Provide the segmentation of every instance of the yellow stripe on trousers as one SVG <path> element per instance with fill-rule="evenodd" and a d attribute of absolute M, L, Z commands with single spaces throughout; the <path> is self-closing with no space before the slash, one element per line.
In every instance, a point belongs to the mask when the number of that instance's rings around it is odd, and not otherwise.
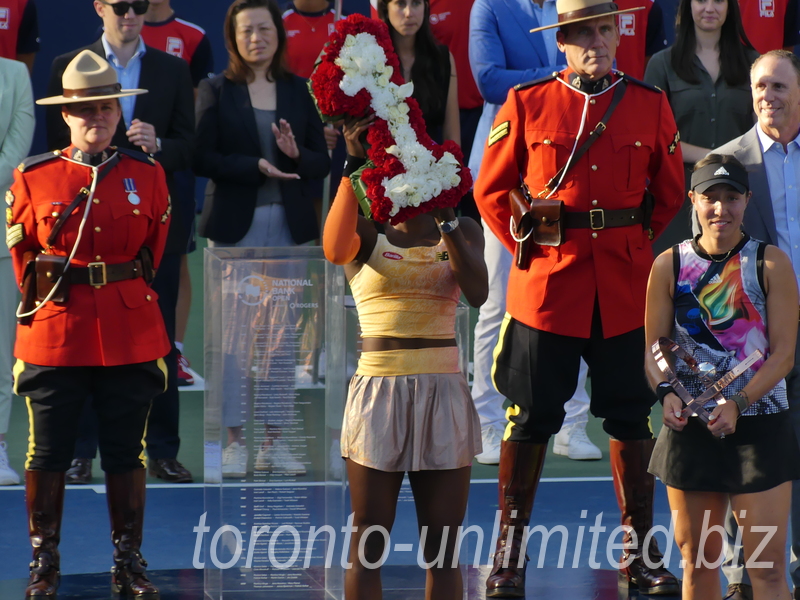
<path fill-rule="evenodd" d="M 497 343 L 493 351 L 493 358 L 491 372 L 491 379 L 495 389 L 498 389 L 496 378 L 496 370 L 497 360 L 503 348 L 503 343 L 505 335 L 512 318 L 509 313 L 505 313 L 500 329 Z M 506 411 L 506 418 L 508 422 L 504 431 L 503 440 L 507 440 L 511 434 L 511 429 L 514 423 L 509 420 L 509 416 L 515 416 L 519 414 L 520 410 L 517 406 L 512 404 Z"/>
<path fill-rule="evenodd" d="M 31 402 L 29 397 L 25 397 L 29 421 L 29 429 L 28 446 L 26 456 L 25 469 L 28 470 L 30 466 L 34 453 L 35 449 L 34 415 L 32 409 Z M 17 359 L 13 367 L 14 384 L 13 388 L 13 392 L 18 395 L 17 388 L 17 382 L 19 381 L 19 377 L 25 368 L 25 363 L 19 359 Z"/>
<path fill-rule="evenodd" d="M 147 467 L 146 444 L 147 428 L 148 430 L 149 419 L 152 409 L 152 399 L 148 410 L 148 414 L 146 419 L 145 426 L 141 442 L 142 447 L 142 451 L 139 458 L 146 469 Z M 168 386 L 168 372 L 166 364 L 163 358 L 159 358 L 157 361 L 157 366 L 164 376 L 164 391 L 166 391 Z"/>

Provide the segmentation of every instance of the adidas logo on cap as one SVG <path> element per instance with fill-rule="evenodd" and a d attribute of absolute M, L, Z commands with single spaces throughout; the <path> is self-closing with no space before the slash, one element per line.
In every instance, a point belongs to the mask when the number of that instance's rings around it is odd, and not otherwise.
<path fill-rule="evenodd" d="M 714 176 L 730 176 L 730 173 L 722 166 L 714 172 Z"/>

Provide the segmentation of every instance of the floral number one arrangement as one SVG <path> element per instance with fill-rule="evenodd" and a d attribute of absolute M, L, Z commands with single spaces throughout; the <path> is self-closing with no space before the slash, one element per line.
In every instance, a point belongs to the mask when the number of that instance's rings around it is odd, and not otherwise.
<path fill-rule="evenodd" d="M 463 156 L 458 145 L 451 141 L 439 145 L 429 138 L 418 102 L 412 97 L 413 83 L 404 83 L 398 58 L 394 51 L 387 27 L 383 22 L 355 14 L 339 22 L 322 52 L 309 82 L 309 87 L 323 120 L 329 122 L 338 121 L 347 116 L 359 118 L 372 110 L 376 118 L 366 134 L 368 163 L 352 177 L 356 192 L 366 215 L 378 222 L 400 223 L 418 214 L 440 207 L 455 207 L 473 183 L 469 169 L 462 164 Z"/>

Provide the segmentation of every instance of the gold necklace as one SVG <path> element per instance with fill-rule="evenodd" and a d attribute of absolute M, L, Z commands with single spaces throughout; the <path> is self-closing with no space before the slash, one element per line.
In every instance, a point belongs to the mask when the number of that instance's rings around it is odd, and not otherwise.
<path fill-rule="evenodd" d="M 736 243 L 723 257 L 719 259 L 715 259 L 714 256 L 706 251 L 699 242 L 699 239 L 697 243 L 700 248 L 708 257 L 712 262 L 717 263 L 725 262 L 731 255 L 734 249 L 738 246 L 739 242 Z M 745 236 L 744 232 L 740 232 L 740 241 Z"/>

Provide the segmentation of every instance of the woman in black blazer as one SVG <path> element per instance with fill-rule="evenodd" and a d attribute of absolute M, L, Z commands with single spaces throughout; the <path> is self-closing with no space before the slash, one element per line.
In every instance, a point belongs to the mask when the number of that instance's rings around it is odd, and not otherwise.
<path fill-rule="evenodd" d="M 330 166 L 322 124 L 304 80 L 291 74 L 284 65 L 286 38 L 279 9 L 273 0 L 235 0 L 227 12 L 224 29 L 230 64 L 223 74 L 201 82 L 198 88 L 195 172 L 210 179 L 198 232 L 209 239 L 209 247 L 270 247 L 299 245 L 320 237 L 313 202 L 314 188 L 312 180 L 327 176 Z M 243 479 L 249 471 L 244 426 L 250 418 L 250 402 L 242 398 L 241 389 L 253 389 L 253 399 L 260 397 L 253 411 L 264 426 L 263 442 L 256 432 L 255 441 L 260 443 L 253 469 L 297 477 L 307 473 L 300 452 L 282 439 L 281 431 L 292 424 L 294 392 L 294 369 L 284 368 L 294 363 L 296 351 L 285 328 L 300 316 L 279 303 L 265 303 L 240 315 L 269 330 L 269 338 L 276 342 L 267 350 L 268 360 L 255 361 L 226 351 L 222 359 L 226 376 L 222 386 L 230 386 L 223 407 L 223 422 L 229 438 L 222 454 L 222 477 Z M 291 266 L 270 266 L 269 277 L 292 277 Z"/>
<path fill-rule="evenodd" d="M 211 245 L 281 246 L 304 243 L 319 237 L 319 230 L 312 202 L 313 186 L 310 180 L 326 177 L 330 167 L 322 125 L 303 79 L 291 74 L 285 67 L 286 36 L 278 7 L 272 0 L 236 0 L 227 11 L 224 30 L 230 63 L 223 73 L 199 83 L 196 106 L 197 130 L 194 165 L 196 174 L 209 178 L 204 206 L 199 225 L 199 234 L 208 238 Z"/>

